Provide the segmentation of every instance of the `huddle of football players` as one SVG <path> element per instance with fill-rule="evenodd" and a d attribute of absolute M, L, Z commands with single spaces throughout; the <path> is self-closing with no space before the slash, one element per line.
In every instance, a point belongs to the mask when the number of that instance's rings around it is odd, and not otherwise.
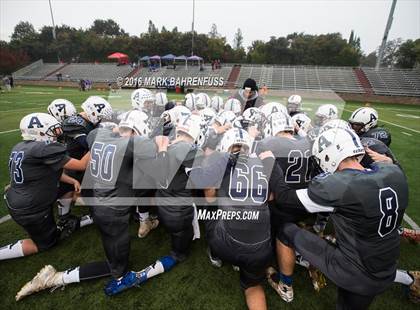
<path fill-rule="evenodd" d="M 314 288 L 318 290 L 325 286 L 325 277 L 337 285 L 337 309 L 366 309 L 374 299 L 394 282 L 407 286 L 410 300 L 420 301 L 420 272 L 397 270 L 402 218 L 408 203 L 408 185 L 403 171 L 390 149 L 391 137 L 387 130 L 378 126 L 378 114 L 373 108 L 363 107 L 354 111 L 348 121 L 339 119 L 338 108 L 332 104 L 319 105 L 312 120 L 302 109 L 302 98 L 298 95 L 289 96 L 286 104 L 257 100 L 257 87 L 249 81 L 242 91 L 252 94 L 253 101 L 240 100 L 241 96 L 225 100 L 219 96 L 210 97 L 204 93 L 188 93 L 183 102 L 170 102 L 164 92 L 153 93 L 147 89 L 136 89 L 131 96 L 132 110 L 119 113 L 102 97 L 92 96 L 82 103 L 80 114 L 69 100 L 56 99 L 48 107 L 48 113 L 32 113 L 22 119 L 20 125 L 23 140 L 12 149 L 9 162 L 10 184 L 6 191 L 5 198 L 11 217 L 29 234 L 28 238 L 0 248 L 0 260 L 15 258 L 47 250 L 79 228 L 94 223 L 100 232 L 105 256 L 103 261 L 85 263 L 61 272 L 48 264 L 16 294 L 16 301 L 41 290 L 102 277 L 112 277 L 103 290 L 110 296 L 139 285 L 187 260 L 192 241 L 200 236 L 197 208 L 216 215 L 220 211 L 235 214 L 258 211 L 258 218 L 210 218 L 202 221 L 208 245 L 207 254 L 213 266 L 220 267 L 224 263 L 232 264 L 239 272 L 240 282 L 249 309 L 266 309 L 266 302 L 262 282 L 266 279 L 285 302 L 293 302 L 293 271 L 296 263 L 308 268 Z M 130 249 L 129 222 L 133 215 L 139 222 L 138 237 L 143 238 L 159 225 L 163 225 L 170 238 L 171 253 L 161 253 L 153 264 L 137 272 L 129 271 Z M 71 206 L 77 199 L 89 208 L 89 214 L 80 218 L 71 214 Z M 54 207 L 58 204 L 58 222 L 54 217 Z"/>

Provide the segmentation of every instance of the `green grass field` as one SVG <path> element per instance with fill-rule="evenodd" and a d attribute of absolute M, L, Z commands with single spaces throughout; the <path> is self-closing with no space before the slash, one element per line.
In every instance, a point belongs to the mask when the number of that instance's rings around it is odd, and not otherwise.
<path fill-rule="evenodd" d="M 99 235 L 95 228 L 91 226 L 81 230 L 49 251 L 31 257 L 0 262 L 0 292 L 2 309 L 138 309 L 244 309 L 245 304 L 239 284 L 239 274 L 232 270 L 231 266 L 226 265 L 219 269 L 213 268 L 207 260 L 205 240 L 194 241 L 190 258 L 169 272 L 151 280 L 141 287 L 111 298 L 105 296 L 102 289 L 107 279 L 94 280 L 72 285 L 52 293 L 46 291 L 27 298 L 17 304 L 14 299 L 16 292 L 46 264 L 53 264 L 59 271 L 87 262 L 103 260 L 104 256 Z M 108 91 L 92 91 L 84 94 L 75 89 L 65 88 L 61 89 L 48 87 L 17 87 L 10 93 L 0 93 L 0 184 L 1 188 L 8 183 L 7 163 L 11 148 L 21 139 L 18 129 L 20 120 L 24 115 L 34 112 L 46 112 L 46 107 L 53 99 L 60 98 L 70 99 L 78 108 L 85 98 L 90 95 L 108 96 Z M 407 213 L 415 222 L 420 223 L 420 180 L 419 176 L 420 150 L 420 106 L 384 104 L 373 104 L 380 114 L 380 124 L 388 128 L 392 134 L 392 149 L 406 172 L 410 186 L 410 201 Z M 335 287 L 331 282 L 319 293 L 315 293 L 306 270 L 297 266 L 294 281 L 295 298 L 292 304 L 285 304 L 266 283 L 265 288 L 269 309 L 334 309 L 336 297 Z M 160 256 L 169 253 L 169 238 L 161 226 L 146 238 L 141 240 L 137 238 L 137 225 L 133 222 L 131 226 L 132 245 L 131 254 L 131 268 L 138 271 L 153 262 Z M 372 309 L 418 309 L 406 299 L 400 286 L 396 284 L 373 302 Z M 420 246 L 402 242 L 401 253 L 399 264 L 402 269 L 420 269 Z M 0 224 L 0 246 L 25 237 L 25 232 L 13 220 Z M 347 119 L 351 112 L 362 104 L 353 102 L 346 102 L 342 118 Z M 126 95 L 121 97 L 111 95 L 110 100 L 112 104 L 116 101 L 118 107 L 129 106 Z M 8 214 L 2 200 L 0 206 L 0 217 Z M 76 207 L 75 213 L 85 212 L 80 207 Z"/>

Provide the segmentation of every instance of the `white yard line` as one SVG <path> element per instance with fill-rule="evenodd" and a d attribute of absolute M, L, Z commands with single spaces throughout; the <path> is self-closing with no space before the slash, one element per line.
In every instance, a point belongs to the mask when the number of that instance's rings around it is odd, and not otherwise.
<path fill-rule="evenodd" d="M 21 129 L 11 129 L 13 130 L 4 131 L 0 132 L 0 134 L 4 134 L 18 131 Z"/>
<path fill-rule="evenodd" d="M 416 223 L 417 222 L 413 222 L 415 221 L 413 220 L 405 213 L 403 217 L 403 219 L 413 228 L 411 229 L 419 230 L 420 228 Z"/>
<path fill-rule="evenodd" d="M 7 215 L 0 218 L 0 224 L 4 223 L 5 222 L 6 222 L 11 219 L 11 216 L 9 215 Z"/>
<path fill-rule="evenodd" d="M 413 129 L 400 125 L 387 121 L 386 121 L 382 119 L 380 119 L 379 122 L 387 123 L 388 124 L 404 129 L 415 132 L 415 133 L 419 133 L 420 135 L 420 131 L 418 130 Z M 350 112 L 354 112 L 353 111 L 346 109 L 343 110 Z"/>
<path fill-rule="evenodd" d="M 412 136 L 412 134 L 404 132 L 403 130 L 401 133 L 408 136 Z"/>

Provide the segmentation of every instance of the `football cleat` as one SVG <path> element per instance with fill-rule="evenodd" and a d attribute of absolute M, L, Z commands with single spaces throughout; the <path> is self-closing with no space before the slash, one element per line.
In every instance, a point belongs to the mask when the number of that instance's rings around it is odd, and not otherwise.
<path fill-rule="evenodd" d="M 143 238 L 147 236 L 150 231 L 156 228 L 159 224 L 159 220 L 157 219 L 151 219 L 149 218 L 144 221 L 140 221 L 139 229 L 138 232 L 138 236 L 139 238 Z"/>
<path fill-rule="evenodd" d="M 139 280 L 136 273 L 133 271 L 128 271 L 123 277 L 118 280 L 117 279 L 113 279 L 107 283 L 107 284 L 104 289 L 105 294 L 108 296 L 112 296 L 120 293 L 130 288 L 138 285 Z"/>
<path fill-rule="evenodd" d="M 413 278 L 413 282 L 409 287 L 409 291 L 408 296 L 410 301 L 414 303 L 420 303 L 420 271 L 408 271 L 408 274 Z"/>
<path fill-rule="evenodd" d="M 232 265 L 233 270 L 237 272 L 241 271 L 240 270 L 240 267 L 235 265 Z"/>
<path fill-rule="evenodd" d="M 16 301 L 20 300 L 24 297 L 40 291 L 46 289 L 51 288 L 55 289 L 59 287 L 63 287 L 65 285 L 63 279 L 63 272 L 57 272 L 54 267 L 50 265 L 44 266 L 32 280 L 24 285 L 16 295 Z"/>
<path fill-rule="evenodd" d="M 277 276 L 277 272 L 273 267 L 269 267 L 266 272 L 266 274 L 268 282 L 273 289 L 278 293 L 282 300 L 283 300 L 288 303 L 292 302 L 294 297 L 293 289 L 292 285 L 287 285 L 280 280 Z"/>
<path fill-rule="evenodd" d="M 67 215 L 61 216 L 59 217 L 57 225 L 57 229 L 59 230 L 60 234 L 60 239 L 65 239 L 67 238 L 80 228 L 80 218 L 74 215 L 68 214 Z"/>
<path fill-rule="evenodd" d="M 223 263 L 219 258 L 212 255 L 210 248 L 207 248 L 207 252 L 210 262 L 214 267 L 221 268 L 223 264 Z"/>
<path fill-rule="evenodd" d="M 309 266 L 308 269 L 309 274 L 315 291 L 318 292 L 323 288 L 325 288 L 327 284 L 326 279 L 324 275 L 321 271 L 316 268 L 312 266 Z"/>
<path fill-rule="evenodd" d="M 403 228 L 402 234 L 402 237 L 411 242 L 416 243 L 420 243 L 420 230 L 416 229 L 413 229 Z"/>

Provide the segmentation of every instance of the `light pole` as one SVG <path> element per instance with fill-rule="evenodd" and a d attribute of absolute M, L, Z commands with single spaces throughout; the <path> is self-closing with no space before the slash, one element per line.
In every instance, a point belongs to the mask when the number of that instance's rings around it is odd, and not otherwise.
<path fill-rule="evenodd" d="M 393 18 L 393 16 L 397 0 L 393 0 L 393 1 L 386 26 L 383 37 L 381 45 L 379 50 L 376 64 L 375 68 L 376 70 L 379 69 L 383 56 L 386 45 L 387 40 L 389 32 L 390 29 L 392 24 Z"/>
<path fill-rule="evenodd" d="M 56 42 L 56 37 L 55 24 L 53 14 L 51 3 L 51 0 L 49 0 L 49 4 L 51 17 L 52 21 L 52 32 L 53 38 Z M 57 50 L 57 57 L 59 63 L 60 61 L 60 57 L 58 49 Z"/>
<path fill-rule="evenodd" d="M 193 0 L 193 11 L 192 28 L 192 41 L 191 56 L 195 55 L 194 54 L 194 27 L 195 11 L 195 0 Z"/>

